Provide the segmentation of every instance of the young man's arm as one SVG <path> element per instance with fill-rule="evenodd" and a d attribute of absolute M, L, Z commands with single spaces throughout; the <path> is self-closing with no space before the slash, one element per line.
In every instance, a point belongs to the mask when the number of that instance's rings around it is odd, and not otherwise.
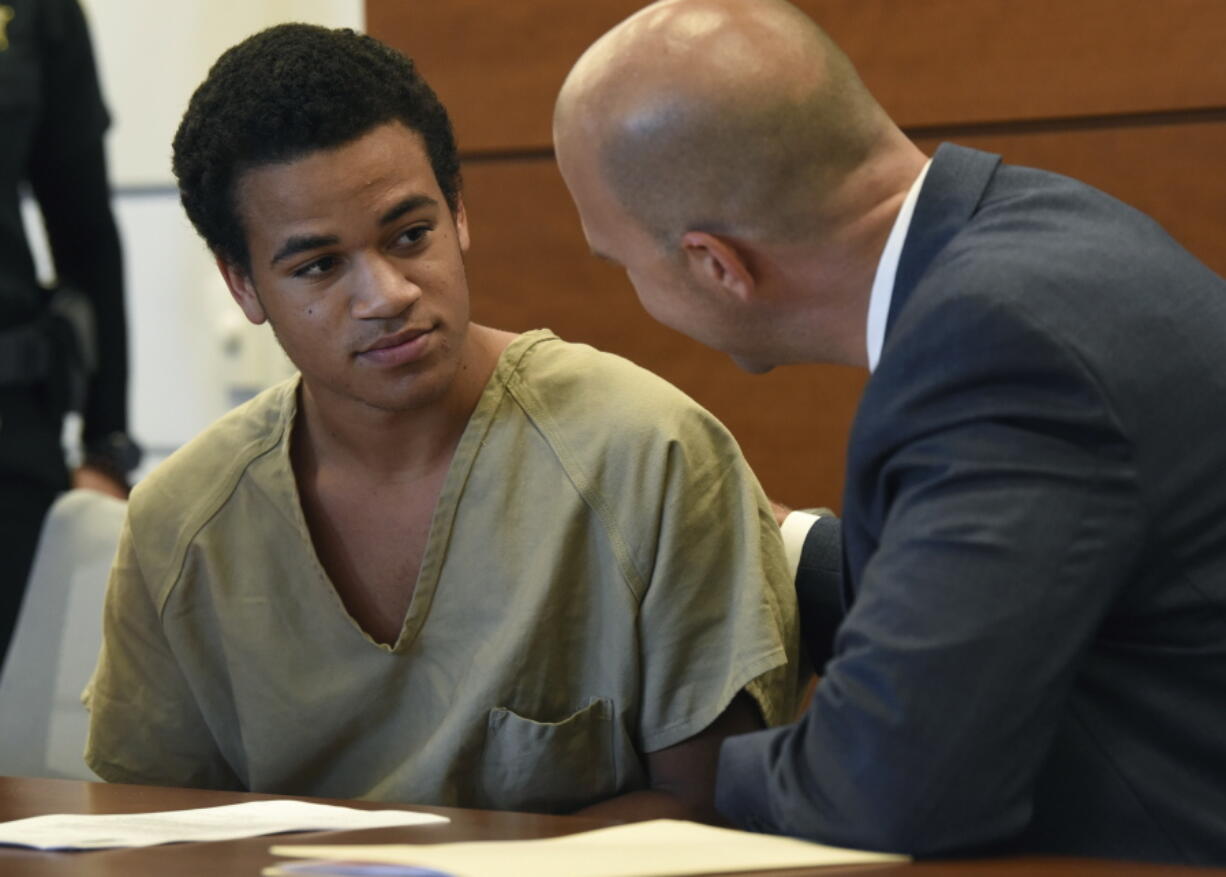
<path fill-rule="evenodd" d="M 736 696 L 726 710 L 707 728 L 689 739 L 645 756 L 651 787 L 615 797 L 579 810 L 577 814 L 630 821 L 660 818 L 686 819 L 714 823 L 724 822 L 714 808 L 715 773 L 721 744 L 726 737 L 763 728 L 764 723 L 751 697 L 743 692 Z"/>
<path fill-rule="evenodd" d="M 241 790 L 245 788 L 218 749 L 162 628 L 161 619 L 140 564 L 132 528 L 133 507 L 131 503 L 107 587 L 103 620 L 103 642 L 96 670 L 82 698 L 91 714 L 85 761 L 100 778 L 114 782 Z"/>
<path fill-rule="evenodd" d="M 800 692 L 795 587 L 788 569 L 777 522 L 757 481 L 731 435 L 714 417 L 669 387 L 635 374 L 636 393 L 631 426 L 643 443 L 610 448 L 596 478 L 612 544 L 625 547 L 625 587 L 636 598 L 637 694 L 623 718 L 638 756 L 634 782 L 614 789 L 635 791 L 590 805 L 583 813 L 625 819 L 677 816 L 716 822 L 712 788 L 724 739 L 793 720 Z M 628 458 L 621 466 L 608 465 L 620 453 Z"/>

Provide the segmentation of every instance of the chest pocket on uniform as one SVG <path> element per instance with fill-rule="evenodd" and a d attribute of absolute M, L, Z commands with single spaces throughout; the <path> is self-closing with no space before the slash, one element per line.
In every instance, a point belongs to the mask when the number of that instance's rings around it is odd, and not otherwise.
<path fill-rule="evenodd" d="M 585 707 L 558 722 L 538 722 L 501 707 L 490 710 L 478 784 L 479 804 L 490 808 L 542 812 L 564 812 L 603 800 L 616 794 L 618 781 L 614 752 L 614 710 L 610 699 L 592 698 Z"/>

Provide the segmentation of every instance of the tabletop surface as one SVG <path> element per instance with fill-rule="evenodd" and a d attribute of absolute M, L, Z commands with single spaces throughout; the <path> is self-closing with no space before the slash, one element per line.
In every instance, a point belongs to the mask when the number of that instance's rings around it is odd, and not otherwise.
<path fill-rule="evenodd" d="M 175 844 L 144 848 L 80 852 L 42 852 L 12 847 L 0 847 L 0 876 L 11 877 L 30 875 L 71 875 L 75 877 L 161 875 L 168 877 L 215 877 L 219 875 L 258 875 L 263 867 L 280 860 L 267 852 L 272 843 L 431 843 L 466 840 L 506 840 L 557 836 L 614 824 L 608 821 L 575 817 L 396 805 L 368 802 L 304 798 L 300 799 L 370 809 L 399 809 L 441 813 L 451 819 L 445 824 L 338 832 L 307 832 L 220 842 Z M 208 807 L 283 796 L 57 780 L 0 777 L 0 821 L 57 813 L 128 813 Z M 933 877 L 946 874 L 985 877 L 1043 874 L 1061 877 L 1190 877 L 1226 874 L 1226 869 L 1202 869 L 1073 859 L 1027 858 L 1019 859 L 835 867 L 770 872 L 773 877 L 860 875 L 878 877 Z M 508 862 L 507 874 L 515 873 Z"/>

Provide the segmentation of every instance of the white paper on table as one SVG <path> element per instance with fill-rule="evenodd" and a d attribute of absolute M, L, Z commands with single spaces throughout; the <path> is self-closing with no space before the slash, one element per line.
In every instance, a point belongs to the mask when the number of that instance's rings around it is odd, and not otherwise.
<path fill-rule="evenodd" d="M 453 877 L 445 872 L 394 864 L 322 861 L 300 859 L 292 862 L 284 862 L 264 868 L 260 873 L 264 877 Z"/>
<path fill-rule="evenodd" d="M 175 842 L 227 840 L 293 831 L 348 830 L 448 822 L 448 818 L 431 814 L 398 810 L 368 810 L 290 800 L 267 800 L 205 808 L 133 814 L 59 814 L 39 816 L 0 823 L 0 843 L 47 850 L 94 849 L 149 846 Z"/>
<path fill-rule="evenodd" d="M 845 849 L 791 839 L 713 827 L 685 821 L 653 820 L 548 839 L 404 845 L 278 845 L 271 848 L 273 854 L 355 862 L 378 862 L 430 869 L 458 877 L 505 877 L 522 874 L 537 877 L 653 877 L 855 864 L 906 862 L 906 856 Z"/>

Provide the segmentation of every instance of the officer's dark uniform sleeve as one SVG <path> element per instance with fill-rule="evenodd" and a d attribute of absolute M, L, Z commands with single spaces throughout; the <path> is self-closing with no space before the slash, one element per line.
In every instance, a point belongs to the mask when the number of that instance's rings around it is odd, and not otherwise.
<path fill-rule="evenodd" d="M 118 233 L 111 209 L 103 137 L 110 121 L 100 92 L 94 56 L 85 20 L 76 0 L 44 2 L 40 52 L 44 90 L 41 112 L 31 156 L 30 181 L 43 216 L 59 282 L 87 294 L 93 305 L 96 330 L 97 368 L 91 380 L 84 413 L 83 438 L 86 442 L 113 432 L 126 432 L 127 342 L 123 295 L 123 263 Z"/>

